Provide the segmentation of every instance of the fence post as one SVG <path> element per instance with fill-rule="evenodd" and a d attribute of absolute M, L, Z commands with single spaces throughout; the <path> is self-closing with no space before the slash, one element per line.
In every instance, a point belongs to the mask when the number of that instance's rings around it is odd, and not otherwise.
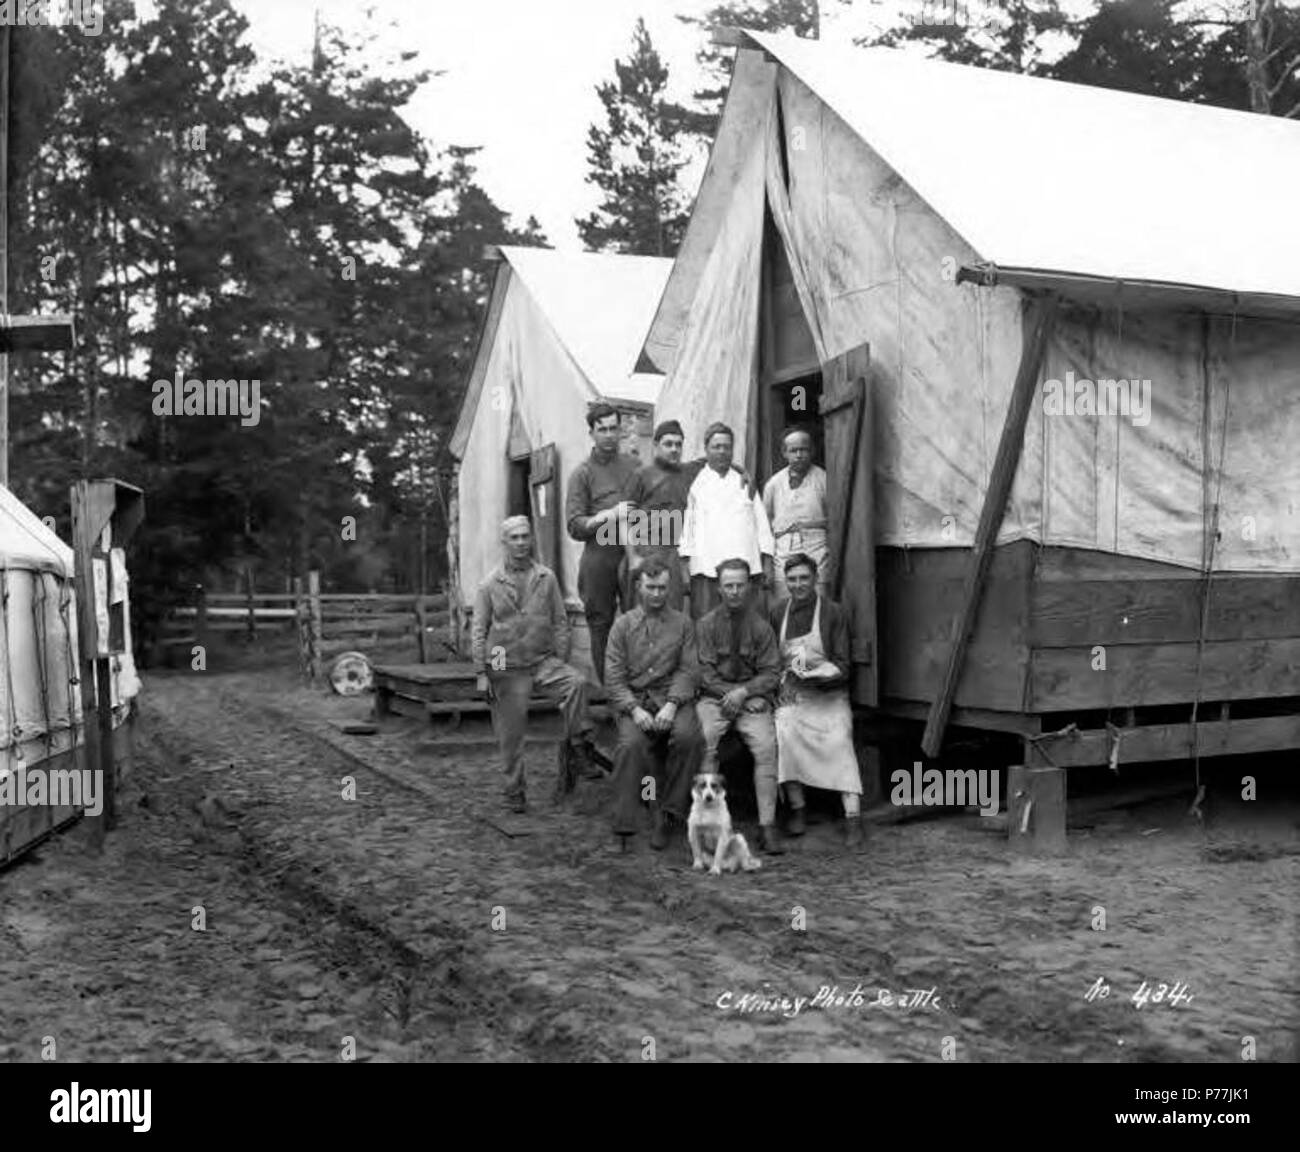
<path fill-rule="evenodd" d="M 256 640 L 255 576 L 253 566 L 246 566 L 247 606 L 247 642 L 250 647 Z"/>
<path fill-rule="evenodd" d="M 298 644 L 300 671 L 304 684 L 310 683 L 310 654 L 309 631 L 310 627 L 308 603 L 303 594 L 303 583 L 301 577 L 295 576 L 292 580 L 292 590 L 294 597 L 295 622 Z"/>
<path fill-rule="evenodd" d="M 322 618 L 322 607 L 320 597 L 320 574 L 318 570 L 310 570 L 308 577 L 308 589 L 311 618 L 310 641 L 310 677 L 313 684 L 318 683 L 322 676 L 322 662 L 321 649 L 323 625 Z"/>
<path fill-rule="evenodd" d="M 428 663 L 426 646 L 427 642 L 427 608 L 423 594 L 417 594 L 415 598 L 415 610 L 417 637 L 418 663 L 423 664 Z"/>
<path fill-rule="evenodd" d="M 196 615 L 195 620 L 195 636 L 197 644 L 204 648 L 205 658 L 210 646 L 209 643 L 206 588 L 201 584 L 196 585 L 195 600 Z"/>

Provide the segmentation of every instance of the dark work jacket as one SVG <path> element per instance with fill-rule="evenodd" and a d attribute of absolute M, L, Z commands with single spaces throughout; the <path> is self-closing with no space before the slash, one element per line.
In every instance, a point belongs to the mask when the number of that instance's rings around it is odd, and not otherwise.
<path fill-rule="evenodd" d="M 739 647 L 733 651 L 731 618 L 725 606 L 720 606 L 701 618 L 697 626 L 701 696 L 708 698 L 720 698 L 742 684 L 750 697 L 761 697 L 770 701 L 779 683 L 781 667 L 779 647 L 767 621 L 757 612 L 744 610 L 739 629 Z"/>

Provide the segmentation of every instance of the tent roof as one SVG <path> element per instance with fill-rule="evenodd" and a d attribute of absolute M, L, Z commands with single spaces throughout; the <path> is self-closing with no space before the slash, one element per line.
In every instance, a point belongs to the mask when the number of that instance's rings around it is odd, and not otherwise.
<path fill-rule="evenodd" d="M 52 571 L 62 576 L 72 577 L 74 569 L 73 551 L 9 490 L 0 485 L 0 564 L 7 568 L 46 571 Z"/>
<path fill-rule="evenodd" d="M 540 248 L 501 247 L 501 253 L 519 277 L 586 378 L 601 395 L 630 399 L 642 398 L 628 395 L 627 379 L 632 372 L 647 329 L 664 290 L 673 263 L 670 258 L 563 252 Z M 630 386 L 642 390 L 646 382 L 638 381 Z"/>
<path fill-rule="evenodd" d="M 1300 230 L 1282 226 L 1294 213 L 1295 190 L 1300 187 L 1300 123 L 1293 120 L 929 60 L 893 49 L 862 49 L 782 34 L 746 33 L 825 102 L 982 255 L 1000 268 L 1018 268 L 1126 280 L 1179 284 L 1243 293 L 1300 297 Z"/>
<path fill-rule="evenodd" d="M 500 246 L 503 264 L 498 270 L 459 419 L 450 447 L 454 457 L 463 457 L 504 297 L 518 279 L 595 395 L 654 404 L 663 378 L 657 373 L 634 373 L 638 355 L 674 263 L 670 258 L 563 252 L 545 248 Z"/>

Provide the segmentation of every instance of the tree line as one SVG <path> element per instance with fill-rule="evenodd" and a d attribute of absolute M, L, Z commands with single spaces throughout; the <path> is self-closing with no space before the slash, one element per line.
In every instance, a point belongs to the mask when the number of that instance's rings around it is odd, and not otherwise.
<path fill-rule="evenodd" d="M 11 356 L 11 487 L 68 537 L 68 488 L 78 477 L 115 475 L 146 490 L 148 516 L 133 545 L 134 602 L 147 622 L 198 584 L 275 589 L 317 567 L 329 588 L 434 591 L 442 580 L 451 465 L 447 450 L 491 281 L 484 245 L 546 243 L 536 220 L 514 223 L 476 181 L 473 147 L 427 141 L 406 124 L 401 109 L 430 75 L 406 52 L 375 74 L 366 44 L 322 26 L 309 62 L 267 65 L 245 43 L 246 22 L 227 0 L 159 0 L 154 15 L 138 16 L 129 0 L 106 0 L 101 35 L 37 26 L 12 27 L 9 157 L 10 313 L 70 311 L 78 329 L 73 352 Z M 1300 115 L 1300 20 L 1295 9 L 1269 0 L 1199 5 L 1162 0 L 1115 0 L 1073 17 L 1052 0 L 959 4 L 928 0 L 863 43 L 917 42 L 944 59 L 1279 115 Z M 699 31 L 702 83 L 685 104 L 668 99 L 669 72 L 642 21 L 633 31 L 631 50 L 598 89 L 603 112 L 588 134 L 588 175 L 599 201 L 576 225 L 592 250 L 673 256 L 683 234 L 692 195 L 683 173 L 713 136 L 732 54 L 708 43 L 714 25 L 816 33 L 846 0 L 727 2 L 687 21 Z M 259 379 L 264 407 L 260 421 L 160 419 L 152 415 L 153 382 L 187 378 Z"/>
<path fill-rule="evenodd" d="M 941 60 L 1285 117 L 1300 117 L 1300 5 L 1259 0 L 1103 0 L 1082 15 L 1066 9 L 1056 0 L 909 0 L 899 19 L 855 40 L 860 46 L 912 47 Z M 733 52 L 710 44 L 712 27 L 737 27 L 817 38 L 829 18 L 872 10 L 872 0 L 733 0 L 715 5 L 700 16 L 678 18 L 697 29 L 703 41 L 696 58 L 705 79 L 687 105 L 669 98 L 669 74 L 642 20 L 636 24 L 629 56 L 615 63 L 615 78 L 598 86 L 603 121 L 591 127 L 588 138 L 589 179 L 601 195 L 598 209 L 577 222 L 583 241 L 593 249 L 644 255 L 674 256 L 689 214 L 691 191 L 681 187 L 681 173 L 712 138 L 726 90 Z"/>

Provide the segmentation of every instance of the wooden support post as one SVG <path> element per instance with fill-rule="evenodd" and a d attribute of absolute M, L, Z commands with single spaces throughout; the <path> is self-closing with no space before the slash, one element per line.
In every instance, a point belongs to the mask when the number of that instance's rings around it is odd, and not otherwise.
<path fill-rule="evenodd" d="M 311 570 L 308 576 L 308 592 L 310 615 L 310 625 L 309 680 L 314 685 L 319 683 L 323 675 L 321 649 L 323 625 L 322 620 L 322 606 L 320 596 L 320 574 L 318 570 Z"/>
<path fill-rule="evenodd" d="M 1065 769 L 1052 767 L 1031 767 L 1019 765 L 1010 767 L 1007 793 L 1009 840 L 1012 849 L 1020 852 L 1040 854 L 1054 854 L 1064 852 L 1067 846 L 1066 827 L 1066 790 Z"/>
<path fill-rule="evenodd" d="M 1024 433 L 1047 343 L 1055 324 L 1058 305 L 1056 298 L 1049 295 L 1042 300 L 1036 321 L 1031 328 L 1025 315 L 1025 336 L 1019 369 L 1012 391 L 973 546 L 971 563 L 963 590 L 962 605 L 952 627 L 949 656 L 928 717 L 921 748 L 928 757 L 938 756 L 961 673 L 969 640 L 974 631 L 986 577 L 1023 446 Z"/>
<path fill-rule="evenodd" d="M 71 503 L 78 624 L 79 670 L 85 749 L 84 770 L 101 773 L 99 787 L 103 802 L 100 814 L 88 816 L 92 847 L 101 851 L 106 831 L 112 827 L 115 811 L 115 778 L 112 769 L 111 706 L 108 661 L 99 659 L 99 633 L 95 604 L 94 559 L 102 529 L 92 504 L 89 481 L 79 481 L 73 486 Z M 96 677 L 101 676 L 102 697 L 97 698 Z"/>

